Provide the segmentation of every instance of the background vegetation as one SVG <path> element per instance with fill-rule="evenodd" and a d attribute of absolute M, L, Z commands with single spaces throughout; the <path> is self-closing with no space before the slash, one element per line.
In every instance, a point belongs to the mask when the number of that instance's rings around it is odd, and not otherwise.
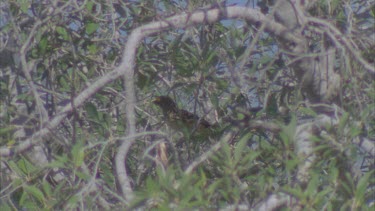
<path fill-rule="evenodd" d="M 0 163 L 0 210 L 35 209 L 55 210 L 85 209 L 89 210 L 132 209 L 185 209 L 274 210 L 279 208 L 317 210 L 369 210 L 374 208 L 374 143 L 375 137 L 374 28 L 375 2 L 359 0 L 307 1 L 306 5 L 299 5 L 295 10 L 303 13 L 293 13 L 282 5 L 291 5 L 286 1 L 235 1 L 219 2 L 213 1 L 34 1 L 10 0 L 0 3 Z M 152 103 L 153 97 L 167 94 L 177 102 L 178 106 L 198 115 L 223 128 L 219 137 L 190 138 L 164 125 L 161 111 Z M 194 11 L 220 10 L 235 5 L 250 8 L 272 21 L 272 26 L 245 17 L 231 18 L 224 12 L 220 21 L 209 21 L 209 14 L 204 21 L 179 26 L 169 18 L 185 13 L 192 17 Z M 134 52 L 134 67 L 124 69 L 124 49 L 131 49 L 130 34 L 150 22 L 165 21 L 169 27 L 160 27 L 145 36 Z M 298 53 L 295 43 L 285 40 L 286 36 L 303 37 L 303 49 Z M 331 53 L 334 48 L 334 61 L 323 63 L 321 58 Z M 136 135 L 131 132 L 131 114 L 135 119 Z M 108 82 L 103 86 L 94 86 L 105 77 Z M 320 71 L 327 69 L 326 74 L 316 75 L 318 65 Z M 116 71 L 128 71 L 123 79 Z M 129 80 L 135 83 L 135 90 L 129 89 Z M 279 25 L 287 29 L 278 34 Z M 122 151 L 124 144 L 128 144 L 128 151 Z M 115 166 L 125 166 L 125 173 Z M 134 103 L 135 113 L 129 112 Z M 129 98 L 133 93 L 136 97 L 135 101 Z M 162 161 L 165 154 L 169 162 Z"/>

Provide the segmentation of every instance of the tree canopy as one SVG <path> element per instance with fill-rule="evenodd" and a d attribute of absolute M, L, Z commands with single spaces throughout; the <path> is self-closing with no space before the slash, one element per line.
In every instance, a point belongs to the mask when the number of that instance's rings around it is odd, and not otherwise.
<path fill-rule="evenodd" d="M 183 1 L 154 1 L 150 0 L 128 1 L 33 1 L 9 0 L 0 3 L 0 189 L 0 210 L 37 209 L 68 210 L 72 209 L 103 210 L 121 209 L 204 210 L 278 210 L 283 208 L 290 210 L 370 210 L 374 208 L 375 104 L 375 28 L 375 1 L 345 0 L 319 1 L 315 0 Z M 175 102 L 172 122 L 167 107 L 158 106 L 154 101 L 165 95 Z M 186 128 L 178 122 L 190 117 L 194 121 Z M 203 122 L 209 133 L 202 133 L 196 126 Z"/>

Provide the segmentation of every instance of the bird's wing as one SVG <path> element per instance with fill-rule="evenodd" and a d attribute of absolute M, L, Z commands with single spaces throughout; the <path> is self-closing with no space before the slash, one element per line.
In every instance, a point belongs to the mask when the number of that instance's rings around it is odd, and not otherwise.
<path fill-rule="evenodd" d="M 188 122 L 188 123 L 195 124 L 199 121 L 200 126 L 202 126 L 206 128 L 210 127 L 212 125 L 209 122 L 202 118 L 198 118 L 200 117 L 192 113 L 182 109 L 178 112 L 180 113 L 180 118 Z"/>

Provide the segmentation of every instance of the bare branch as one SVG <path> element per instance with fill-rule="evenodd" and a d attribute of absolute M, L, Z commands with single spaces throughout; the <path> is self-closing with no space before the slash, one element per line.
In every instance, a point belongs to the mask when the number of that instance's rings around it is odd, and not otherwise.
<path fill-rule="evenodd" d="M 326 21 L 321 20 L 316 18 L 311 17 L 307 20 L 311 23 L 320 25 L 327 29 L 326 31 L 328 35 L 331 39 L 336 45 L 338 47 L 342 47 L 349 51 L 359 63 L 363 65 L 365 69 L 367 69 L 370 73 L 375 74 L 375 69 L 374 65 L 371 64 L 364 60 L 357 49 L 353 46 L 341 32 L 329 23 Z"/>
<path fill-rule="evenodd" d="M 314 151 L 314 144 L 311 138 L 314 135 L 319 135 L 322 130 L 329 126 L 333 126 L 338 124 L 338 120 L 330 117 L 326 115 L 318 115 L 313 122 L 309 122 L 298 126 L 296 132 L 294 140 L 295 144 L 295 149 L 298 157 L 303 161 L 299 164 L 298 169 L 297 178 L 302 184 L 306 184 L 310 178 L 309 175 L 309 171 L 312 166 L 315 162 L 317 157 Z"/>
<path fill-rule="evenodd" d="M 206 160 L 214 153 L 220 149 L 223 143 L 228 142 L 235 136 L 237 132 L 233 131 L 231 131 L 223 136 L 219 142 L 218 142 L 214 145 L 207 151 L 199 157 L 184 170 L 185 174 L 190 174 L 198 165 Z"/>
<path fill-rule="evenodd" d="M 283 194 L 279 193 L 281 194 L 274 194 L 270 195 L 267 199 L 256 208 L 256 210 L 262 211 L 277 210 L 277 208 L 279 208 L 283 206 L 288 207 L 295 206 L 297 202 L 297 200 L 289 195 Z"/>

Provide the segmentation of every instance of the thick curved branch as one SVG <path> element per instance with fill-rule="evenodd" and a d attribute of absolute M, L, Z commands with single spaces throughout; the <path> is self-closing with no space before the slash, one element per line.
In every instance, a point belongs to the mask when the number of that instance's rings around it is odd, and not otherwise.
<path fill-rule="evenodd" d="M 295 145 L 295 150 L 297 155 L 302 161 L 298 167 L 297 178 L 300 183 L 305 184 L 309 181 L 310 177 L 310 170 L 316 161 L 317 157 L 314 151 L 314 142 L 310 139 L 315 135 L 320 134 L 326 127 L 330 126 L 332 127 L 338 124 L 338 120 L 334 118 L 330 117 L 326 115 L 318 115 L 312 122 L 308 122 L 297 126 L 295 135 L 294 139 Z"/>

